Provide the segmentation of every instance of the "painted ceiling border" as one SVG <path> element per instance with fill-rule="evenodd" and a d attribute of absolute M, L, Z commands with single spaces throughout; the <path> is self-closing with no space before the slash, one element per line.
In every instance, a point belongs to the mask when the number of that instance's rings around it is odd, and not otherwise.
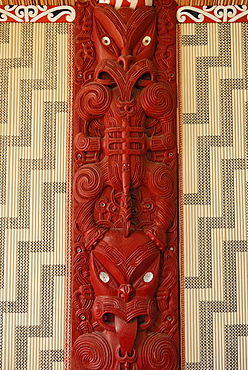
<path fill-rule="evenodd" d="M 44 22 L 54 23 L 58 22 L 61 23 L 74 22 L 76 13 L 75 7 L 66 5 L 60 6 L 34 5 L 2 5 L 0 8 L 0 24 L 3 22 L 31 23 Z"/>
<path fill-rule="evenodd" d="M 188 6 L 179 6 L 177 10 L 177 21 L 180 23 L 225 23 L 244 22 L 248 21 L 248 5 L 220 5 L 208 6 L 210 5 L 202 6 Z"/>

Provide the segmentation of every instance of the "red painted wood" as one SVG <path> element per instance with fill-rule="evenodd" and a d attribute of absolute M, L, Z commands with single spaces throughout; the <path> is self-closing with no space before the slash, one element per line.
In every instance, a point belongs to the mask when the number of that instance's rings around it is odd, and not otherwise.
<path fill-rule="evenodd" d="M 175 2 L 157 2 L 156 7 L 141 7 L 135 11 L 129 8 L 114 9 L 110 4 L 77 3 L 75 58 L 75 114 L 74 137 L 74 224 L 72 324 L 72 369 L 119 370 L 175 370 L 179 368 L 178 341 L 178 300 L 177 185 L 176 174 L 177 166 L 176 143 L 175 29 L 176 25 L 175 16 L 176 6 Z"/>

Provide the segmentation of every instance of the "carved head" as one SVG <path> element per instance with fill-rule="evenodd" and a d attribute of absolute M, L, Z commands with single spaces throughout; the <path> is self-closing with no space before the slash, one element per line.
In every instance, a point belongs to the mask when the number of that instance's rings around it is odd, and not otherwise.
<path fill-rule="evenodd" d="M 108 231 L 103 239 L 91 253 L 90 262 L 90 272 L 91 280 L 95 293 L 95 301 L 93 307 L 94 316 L 98 323 L 105 329 L 116 333 L 121 347 L 124 353 L 130 353 L 132 349 L 138 331 L 144 330 L 151 326 L 156 317 L 156 309 L 155 296 L 158 284 L 158 279 L 160 263 L 160 253 L 157 247 L 143 231 L 133 231 L 128 238 L 124 238 L 121 230 L 115 230 Z"/>
<path fill-rule="evenodd" d="M 132 64 L 142 59 L 152 59 L 156 43 L 156 13 L 153 7 L 143 7 L 135 11 L 129 8 L 120 8 L 119 10 L 115 10 L 112 6 L 104 4 L 104 5 L 98 4 L 94 9 L 94 21 L 93 36 L 96 52 L 97 63 L 105 59 L 110 59 L 116 61 L 123 66 L 123 67 L 126 72 Z"/>

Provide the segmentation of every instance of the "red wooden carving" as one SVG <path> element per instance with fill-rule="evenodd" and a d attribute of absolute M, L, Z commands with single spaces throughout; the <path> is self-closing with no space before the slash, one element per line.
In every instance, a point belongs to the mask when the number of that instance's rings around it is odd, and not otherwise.
<path fill-rule="evenodd" d="M 116 10 L 111 5 L 77 2 L 75 64 L 74 186 L 74 224 L 72 324 L 72 369 L 117 370 L 175 370 L 179 368 L 178 351 L 178 269 L 177 262 L 176 169 L 177 165 L 175 123 L 176 101 L 175 72 L 175 3 L 168 0 L 163 0 L 154 6 L 142 6 L 135 10 L 125 7 Z"/>

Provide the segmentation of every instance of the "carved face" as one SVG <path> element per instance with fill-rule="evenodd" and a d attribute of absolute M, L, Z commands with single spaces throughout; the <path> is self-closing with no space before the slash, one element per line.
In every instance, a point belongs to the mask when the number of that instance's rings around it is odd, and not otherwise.
<path fill-rule="evenodd" d="M 141 231 L 135 231 L 128 238 L 124 238 L 122 231 L 118 230 L 109 231 L 91 254 L 90 261 L 90 272 L 91 280 L 95 293 L 95 301 L 93 307 L 95 318 L 102 327 L 110 331 L 116 332 L 123 352 L 129 353 L 131 351 L 138 331 L 146 329 L 152 324 L 156 316 L 156 304 L 154 298 L 158 283 L 158 275 L 160 264 L 160 253 L 154 243 Z M 125 342 L 129 339 L 127 344 L 122 341 L 123 333 L 125 333 Z"/>
<path fill-rule="evenodd" d="M 94 8 L 94 28 L 93 35 L 96 52 L 97 61 L 99 62 L 104 59 L 112 59 L 123 65 L 124 70 L 126 71 L 137 61 L 145 58 L 148 59 L 152 59 L 156 42 L 156 14 L 154 8 L 150 7 L 143 7 L 135 11 L 129 8 L 121 8 L 117 11 L 110 6 L 106 5 L 103 6 L 99 5 Z"/>

